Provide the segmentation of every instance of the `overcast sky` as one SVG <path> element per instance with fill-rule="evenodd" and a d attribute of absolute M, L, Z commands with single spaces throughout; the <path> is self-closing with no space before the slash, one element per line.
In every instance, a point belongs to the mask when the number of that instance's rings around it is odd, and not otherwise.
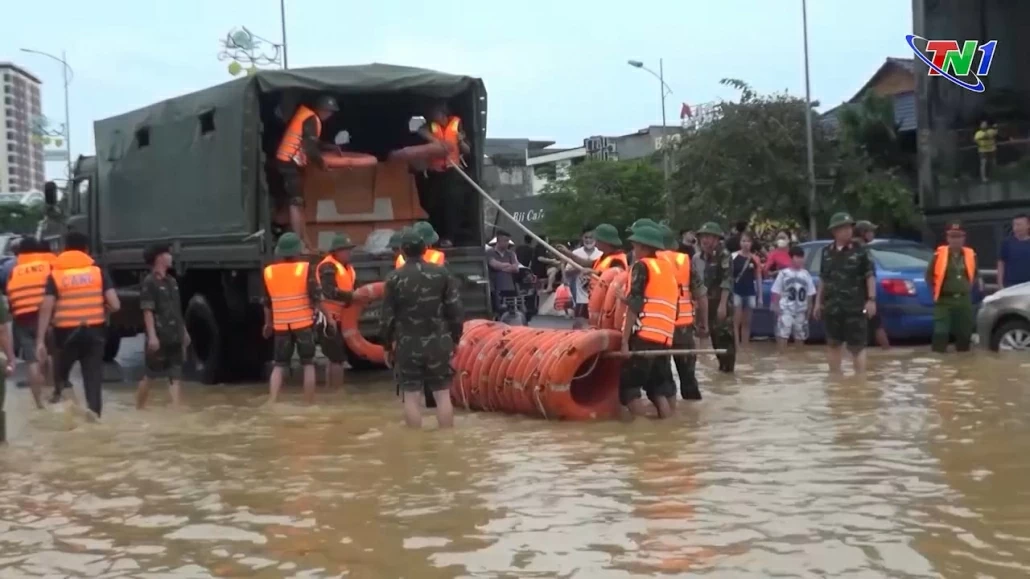
<path fill-rule="evenodd" d="M 642 0 L 606 3 L 595 0 L 420 2 L 405 0 L 286 0 L 290 67 L 378 62 L 424 67 L 484 78 L 490 100 L 488 136 L 542 138 L 573 145 L 590 135 L 626 133 L 660 121 L 658 80 L 628 65 L 626 59 L 638 59 L 657 70 L 659 57 L 664 59 L 665 79 L 675 92 L 666 104 L 670 122 L 677 121 L 681 102 L 703 103 L 734 95 L 717 83 L 723 77 L 741 78 L 761 91 L 785 90 L 804 95 L 801 0 Z M 75 73 L 71 88 L 73 155 L 93 152 L 92 121 L 227 80 L 226 63 L 218 60 L 219 42 L 231 28 L 241 25 L 276 42 L 280 39 L 279 0 L 90 0 L 23 1 L 0 0 L 0 61 L 14 61 L 43 79 L 43 109 L 56 125 L 64 121 L 60 65 L 48 59 L 19 52 L 20 46 L 60 54 L 63 49 Z M 911 30 L 911 3 L 904 0 L 808 0 L 813 98 L 830 107 L 850 97 L 889 56 L 907 56 L 904 35 Z M 49 172 L 60 176 L 59 165 Z"/>

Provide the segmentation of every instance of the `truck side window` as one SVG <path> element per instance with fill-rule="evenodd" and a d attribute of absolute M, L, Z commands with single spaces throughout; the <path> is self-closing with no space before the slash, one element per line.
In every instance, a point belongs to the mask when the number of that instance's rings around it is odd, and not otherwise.
<path fill-rule="evenodd" d="M 202 136 L 212 133 L 215 129 L 214 116 L 214 110 L 209 110 L 199 114 L 200 132 Z"/>
<path fill-rule="evenodd" d="M 148 127 L 142 127 L 137 129 L 135 134 L 138 147 L 141 149 L 149 146 L 150 142 L 150 135 Z"/>

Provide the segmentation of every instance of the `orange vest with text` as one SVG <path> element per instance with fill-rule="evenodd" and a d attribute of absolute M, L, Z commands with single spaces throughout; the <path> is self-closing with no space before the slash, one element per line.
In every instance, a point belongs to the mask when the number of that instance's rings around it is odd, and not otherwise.
<path fill-rule="evenodd" d="M 694 324 L 694 305 L 690 290 L 691 274 L 691 260 L 689 255 L 676 251 L 664 250 L 656 252 L 657 257 L 664 259 L 673 264 L 679 289 L 678 308 L 676 322 L 676 327 L 686 327 Z"/>
<path fill-rule="evenodd" d="M 60 253 L 52 264 L 51 278 L 55 281 L 56 297 L 52 322 L 52 327 L 68 329 L 84 326 L 92 327 L 105 325 L 105 313 L 103 278 L 102 270 L 95 265 L 95 261 L 87 254 L 76 250 L 71 250 Z"/>
<path fill-rule="evenodd" d="M 947 268 L 949 259 L 949 248 L 945 245 L 937 248 L 935 257 L 933 287 L 933 294 L 935 301 L 939 298 Z M 964 246 L 962 249 L 965 268 L 969 280 L 972 284 L 975 275 L 976 267 L 976 259 L 974 250 Z"/>
<path fill-rule="evenodd" d="M 449 168 L 449 161 L 454 162 L 456 165 L 460 163 L 460 148 L 459 144 L 460 128 L 460 118 L 452 115 L 444 126 L 434 122 L 430 123 L 430 131 L 432 135 L 446 146 L 448 152 L 447 157 L 440 159 L 434 159 L 430 164 L 430 168 L 435 171 L 443 171 Z"/>
<path fill-rule="evenodd" d="M 427 248 L 423 254 L 422 259 L 424 262 L 436 265 L 444 265 L 445 261 L 445 254 L 441 251 L 431 248 Z M 406 261 L 403 255 L 398 255 L 395 261 L 395 269 L 398 269 L 404 265 Z"/>
<path fill-rule="evenodd" d="M 52 253 L 28 253 L 18 255 L 15 266 L 11 271 L 7 285 L 7 292 L 11 314 L 16 317 L 37 313 L 43 300 L 46 281 L 49 277 L 52 269 L 52 263 L 57 257 Z"/>
<path fill-rule="evenodd" d="M 308 291 L 307 283 L 310 264 L 306 262 L 282 262 L 266 266 L 264 270 L 264 280 L 271 302 L 273 329 L 280 332 L 305 329 L 314 325 L 314 309 Z"/>
<path fill-rule="evenodd" d="M 326 264 L 332 264 L 336 272 L 335 277 L 335 282 L 338 289 L 342 291 L 353 291 L 356 278 L 355 270 L 351 264 L 342 264 L 338 261 L 330 254 L 325 257 L 318 265 L 319 270 Z M 324 299 L 323 304 L 326 311 L 328 313 L 338 321 L 341 317 L 346 306 L 341 302 L 332 300 Z M 321 285 L 321 278 L 319 275 L 319 282 Z"/>
<path fill-rule="evenodd" d="M 648 281 L 644 291 L 644 304 L 633 330 L 635 335 L 644 340 L 663 346 L 671 346 L 677 318 L 677 304 L 679 297 L 679 287 L 676 277 L 675 266 L 667 260 L 658 258 L 643 258 L 638 260 L 648 266 Z"/>
<path fill-rule="evenodd" d="M 303 136 L 303 126 L 306 120 L 313 117 L 316 122 L 316 136 L 320 136 L 322 128 L 321 120 L 313 110 L 302 105 L 297 110 L 286 129 L 277 151 L 276 158 L 280 161 L 293 162 L 302 167 L 307 166 L 307 158 L 302 146 Z"/>

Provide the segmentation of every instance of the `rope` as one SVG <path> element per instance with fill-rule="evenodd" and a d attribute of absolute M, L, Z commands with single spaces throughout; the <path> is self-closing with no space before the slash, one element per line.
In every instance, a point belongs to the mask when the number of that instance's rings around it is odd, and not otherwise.
<path fill-rule="evenodd" d="M 464 385 L 465 375 L 466 373 L 463 371 L 459 376 L 459 390 L 461 391 L 462 397 L 466 410 L 471 411 Z"/>
<path fill-rule="evenodd" d="M 595 369 L 597 364 L 601 357 L 601 354 L 596 354 L 598 355 L 593 356 L 593 361 L 589 369 L 584 372 L 583 374 L 579 375 L 573 377 L 573 381 L 581 379 L 591 374 Z"/>
<path fill-rule="evenodd" d="M 545 420 L 550 420 L 540 398 L 540 389 L 534 389 L 534 397 L 541 415 Z"/>

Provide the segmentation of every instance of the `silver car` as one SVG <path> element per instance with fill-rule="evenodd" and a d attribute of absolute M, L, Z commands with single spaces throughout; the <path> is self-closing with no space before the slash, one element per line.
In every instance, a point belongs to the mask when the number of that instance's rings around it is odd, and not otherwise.
<path fill-rule="evenodd" d="M 984 298 L 977 315 L 977 332 L 981 343 L 993 351 L 1030 351 L 1030 281 L 1000 290 Z"/>

